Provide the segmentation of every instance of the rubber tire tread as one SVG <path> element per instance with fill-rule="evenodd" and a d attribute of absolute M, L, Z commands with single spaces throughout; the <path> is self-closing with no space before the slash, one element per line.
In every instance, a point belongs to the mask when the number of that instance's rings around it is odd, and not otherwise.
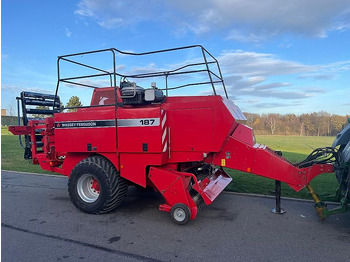
<path fill-rule="evenodd" d="M 348 186 L 350 191 L 350 183 L 349 185 L 343 184 L 341 184 L 342 178 L 343 174 L 344 176 L 343 172 L 348 172 L 348 170 L 336 170 L 335 173 L 337 180 L 340 185 L 340 189 L 343 191 L 346 191 L 347 189 Z M 341 145 L 338 151 L 339 154 L 342 155 L 342 153 L 345 147 L 345 145 Z M 344 165 L 345 164 L 343 160 L 341 164 L 342 165 Z"/>
<path fill-rule="evenodd" d="M 73 204 L 80 210 L 86 213 L 90 213 L 97 214 L 107 213 L 113 210 L 122 204 L 124 199 L 126 196 L 128 187 L 127 183 L 125 179 L 121 177 L 119 173 L 113 164 L 107 159 L 101 156 L 94 155 L 80 161 L 74 168 L 71 173 L 68 183 L 68 189 L 70 198 Z M 97 200 L 101 203 L 97 207 L 91 208 L 87 208 L 90 204 L 86 204 L 82 206 L 78 203 L 82 201 L 79 196 L 76 192 L 77 180 L 77 176 L 82 175 L 81 170 L 87 168 L 92 171 L 94 170 L 101 171 L 99 180 L 100 178 L 104 181 L 98 181 L 101 187 L 104 183 L 106 186 L 106 188 L 100 190 L 105 190 L 106 193 L 99 196 L 105 199 Z"/>

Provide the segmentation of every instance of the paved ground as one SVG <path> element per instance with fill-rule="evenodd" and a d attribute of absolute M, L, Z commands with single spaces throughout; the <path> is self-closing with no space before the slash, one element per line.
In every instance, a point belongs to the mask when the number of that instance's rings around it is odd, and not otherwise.
<path fill-rule="evenodd" d="M 67 190 L 67 179 L 63 177 L 26 174 L 2 171 L 2 201 L 1 205 L 2 225 L 2 261 L 181 261 L 331 261 L 349 261 L 350 253 L 350 214 L 337 215 L 321 222 L 314 212 L 312 203 L 286 200 L 282 200 L 282 205 L 288 212 L 283 215 L 272 215 L 269 210 L 275 205 L 273 199 L 259 197 L 243 196 L 226 193 L 220 195 L 213 205 L 205 207 L 195 221 L 190 221 L 186 226 L 178 226 L 170 220 L 169 214 L 156 210 L 162 201 L 161 197 L 153 192 L 142 192 L 132 186 L 124 206 L 109 214 L 103 215 L 90 215 L 79 212 L 70 202 Z"/>

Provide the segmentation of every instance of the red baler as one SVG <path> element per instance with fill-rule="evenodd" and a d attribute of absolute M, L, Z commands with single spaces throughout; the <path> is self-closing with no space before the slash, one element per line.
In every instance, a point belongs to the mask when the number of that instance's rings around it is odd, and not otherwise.
<path fill-rule="evenodd" d="M 110 87 L 100 88 L 88 85 L 80 79 L 95 77 L 97 74 L 65 78 L 59 77 L 55 96 L 28 92 L 22 92 L 18 100 L 22 102 L 24 126 L 13 126 L 8 129 L 15 135 L 25 135 L 25 158 L 31 158 L 34 164 L 39 164 L 42 169 L 62 174 L 69 177 L 69 194 L 74 205 L 79 209 L 88 213 L 103 213 L 111 211 L 121 204 L 126 195 L 128 185 L 134 184 L 155 189 L 164 197 L 165 203 L 160 206 L 160 210 L 170 212 L 174 221 L 179 224 L 185 224 L 189 219 L 194 220 L 202 206 L 211 204 L 232 180 L 223 168 L 231 168 L 285 182 L 297 191 L 307 186 L 312 179 L 319 174 L 333 172 L 333 165 L 329 163 L 306 165 L 302 167 L 291 163 L 276 152 L 263 145 L 257 144 L 252 129 L 244 124 L 246 120 L 239 108 L 228 98 L 218 61 L 201 46 L 192 46 L 137 54 L 119 51 L 115 48 L 62 56 L 58 58 L 58 67 L 62 61 L 97 70 L 99 76 L 107 76 L 110 80 Z M 176 52 L 193 48 L 200 49 L 204 61 L 185 64 L 170 70 L 162 70 L 130 75 L 122 74 L 116 70 L 116 54 L 136 56 L 145 56 L 168 52 Z M 90 105 L 74 109 L 69 113 L 61 106 L 58 94 L 59 85 L 64 83 L 95 88 Z M 79 62 L 74 58 L 106 52 L 113 55 L 113 70 L 106 70 Z M 168 91 L 191 85 L 210 85 L 213 95 L 205 96 L 169 96 Z M 170 77 L 204 72 L 209 79 L 173 87 L 168 86 Z M 157 78 L 162 77 L 166 79 L 164 87 L 158 89 L 153 82 L 150 88 L 143 88 L 127 79 Z M 53 114 L 43 120 L 29 120 L 28 114 Z M 225 99 L 216 91 L 218 83 L 222 88 Z M 52 109 L 32 108 L 39 105 L 52 107 Z M 120 84 L 116 83 L 116 78 L 120 76 Z"/>

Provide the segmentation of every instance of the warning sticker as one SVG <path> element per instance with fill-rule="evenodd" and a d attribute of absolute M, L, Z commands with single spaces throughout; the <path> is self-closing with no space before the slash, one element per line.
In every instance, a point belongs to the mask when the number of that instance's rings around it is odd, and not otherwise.
<path fill-rule="evenodd" d="M 226 166 L 226 160 L 225 159 L 221 159 L 221 166 Z"/>

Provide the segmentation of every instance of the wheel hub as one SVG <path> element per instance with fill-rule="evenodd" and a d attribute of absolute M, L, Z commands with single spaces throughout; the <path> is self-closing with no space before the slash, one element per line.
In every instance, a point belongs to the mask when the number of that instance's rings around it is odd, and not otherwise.
<path fill-rule="evenodd" d="M 174 211 L 174 219 L 178 221 L 179 222 L 181 222 L 185 220 L 186 216 L 186 215 L 185 211 L 181 208 L 176 208 Z"/>
<path fill-rule="evenodd" d="M 91 188 L 95 191 L 99 193 L 100 189 L 100 186 L 98 182 L 94 177 L 92 182 L 90 182 L 91 186 Z"/>
<path fill-rule="evenodd" d="M 87 174 L 83 174 L 79 179 L 77 183 L 77 192 L 79 196 L 84 202 L 91 203 L 95 202 L 98 198 L 100 194 L 100 187 L 99 183 L 97 179 L 91 175 Z"/>

